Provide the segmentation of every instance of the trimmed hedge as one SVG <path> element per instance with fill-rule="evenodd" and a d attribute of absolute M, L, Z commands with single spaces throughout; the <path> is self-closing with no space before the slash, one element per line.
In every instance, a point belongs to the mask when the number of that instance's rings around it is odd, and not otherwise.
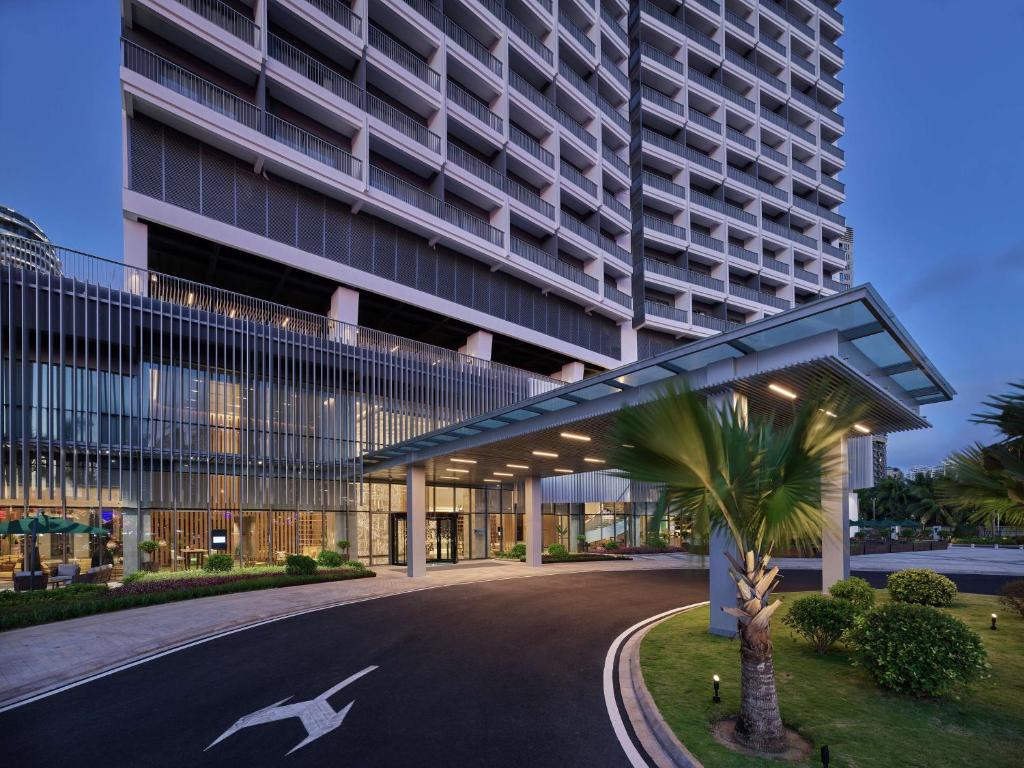
<path fill-rule="evenodd" d="M 340 553 L 330 550 L 322 550 L 317 557 L 317 565 L 330 568 L 333 567 L 340 567 L 344 561 L 342 556 Z"/>
<path fill-rule="evenodd" d="M 1006 582 L 1002 587 L 999 598 L 999 602 L 1010 610 L 1017 612 L 1024 619 L 1024 579 L 1017 579 Z"/>
<path fill-rule="evenodd" d="M 943 607 L 951 605 L 957 594 L 957 588 L 951 580 L 929 569 L 908 569 L 888 575 L 887 586 L 891 599 L 897 602 Z"/>
<path fill-rule="evenodd" d="M 817 653 L 824 653 L 847 632 L 852 628 L 858 612 L 853 603 L 847 600 L 819 595 L 812 595 L 797 599 L 790 608 L 782 622 L 811 643 Z"/>
<path fill-rule="evenodd" d="M 287 555 L 285 563 L 285 573 L 293 576 L 314 575 L 317 571 L 317 562 L 311 557 L 304 555 L 296 555 Z"/>
<path fill-rule="evenodd" d="M 568 550 L 564 545 L 555 543 L 549 546 L 547 553 L 549 557 L 564 557 L 569 554 Z"/>
<path fill-rule="evenodd" d="M 890 603 L 871 610 L 850 631 L 849 638 L 856 648 L 856 663 L 864 668 L 880 687 L 894 692 L 924 697 L 940 696 L 961 686 L 981 679 L 987 671 L 986 651 L 979 636 L 960 620 L 941 610 L 928 606 L 903 603 Z"/>
<path fill-rule="evenodd" d="M 110 589 L 103 585 L 74 585 L 54 590 L 27 592 L 0 592 L 0 631 L 100 613 L 216 595 L 325 582 L 374 577 L 375 573 L 367 568 L 346 568 L 334 570 L 322 570 L 315 574 L 301 576 L 254 574 L 197 575 L 191 578 L 143 580 Z"/>
<path fill-rule="evenodd" d="M 875 591 L 866 580 L 858 577 L 851 577 L 837 582 L 830 587 L 829 592 L 833 598 L 845 600 L 852 604 L 858 614 L 867 612 L 874 606 L 875 598 Z"/>
<path fill-rule="evenodd" d="M 231 555 L 224 553 L 216 553 L 208 556 L 203 566 L 203 570 L 211 572 L 226 572 L 232 570 L 234 563 L 234 559 Z"/>

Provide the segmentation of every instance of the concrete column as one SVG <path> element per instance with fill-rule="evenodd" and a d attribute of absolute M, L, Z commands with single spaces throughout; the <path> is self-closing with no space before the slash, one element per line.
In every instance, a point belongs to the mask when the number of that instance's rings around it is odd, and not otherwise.
<path fill-rule="evenodd" d="M 575 361 L 566 364 L 558 371 L 552 374 L 553 378 L 558 379 L 566 383 L 572 383 L 580 381 L 584 378 L 584 366 L 582 362 Z"/>
<path fill-rule="evenodd" d="M 491 360 L 492 356 L 493 336 L 490 332 L 479 330 L 467 337 L 466 344 L 459 348 L 459 352 L 474 357 L 484 360 Z"/>
<path fill-rule="evenodd" d="M 122 539 L 123 567 L 124 575 L 129 575 L 139 570 L 140 556 L 139 544 L 141 540 L 140 535 L 141 524 L 139 511 L 133 509 L 123 508 L 122 513 Z"/>
<path fill-rule="evenodd" d="M 145 295 L 147 291 L 148 270 L 148 226 L 144 223 L 130 219 L 124 219 L 123 243 L 124 261 L 126 267 L 124 274 L 124 290 L 137 295 Z"/>
<path fill-rule="evenodd" d="M 342 286 L 337 286 L 331 298 L 329 314 L 329 319 L 342 325 L 333 325 L 331 332 L 331 337 L 336 340 L 351 345 L 357 342 L 357 330 L 359 311 L 359 295 L 358 291 Z"/>
<path fill-rule="evenodd" d="M 541 567 L 543 546 L 542 542 L 543 526 L 541 507 L 541 482 L 539 477 L 529 477 L 524 481 L 523 494 L 524 529 L 527 566 Z"/>
<path fill-rule="evenodd" d="M 620 361 L 624 365 L 638 360 L 638 353 L 637 334 L 636 329 L 632 327 L 632 321 L 627 321 L 620 324 Z"/>
<path fill-rule="evenodd" d="M 421 466 L 410 466 L 407 470 L 406 530 L 407 536 L 406 548 L 407 562 L 407 576 L 412 577 L 422 577 L 426 575 L 425 523 L 426 519 L 426 481 L 425 468 Z"/>
<path fill-rule="evenodd" d="M 721 611 L 723 607 L 734 607 L 736 603 L 736 583 L 729 573 L 730 566 L 726 557 L 727 552 L 738 558 L 740 557 L 730 533 L 725 529 L 712 532 L 709 549 L 709 590 L 710 612 L 709 633 L 730 638 L 738 635 L 737 620 Z M 726 402 L 732 402 L 740 409 L 741 417 L 745 420 L 747 416 L 747 399 L 743 394 L 729 390 L 709 396 L 707 405 L 720 409 Z"/>
<path fill-rule="evenodd" d="M 847 440 L 842 437 L 830 453 L 830 470 L 827 476 L 822 478 L 822 503 L 824 514 L 824 521 L 822 539 L 822 589 L 825 594 L 833 583 L 849 577 L 850 573 L 849 528 L 849 506 L 850 500 Z"/>

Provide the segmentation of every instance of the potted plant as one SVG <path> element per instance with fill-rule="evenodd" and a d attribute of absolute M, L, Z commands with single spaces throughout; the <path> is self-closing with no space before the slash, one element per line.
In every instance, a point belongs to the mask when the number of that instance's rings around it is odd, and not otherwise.
<path fill-rule="evenodd" d="M 578 550 L 581 552 L 586 552 L 589 546 L 585 535 L 582 534 L 577 535 Z"/>
<path fill-rule="evenodd" d="M 343 555 L 346 560 L 350 560 L 349 553 L 350 541 L 346 539 L 341 539 L 337 541 L 337 546 Z"/>
<path fill-rule="evenodd" d="M 148 556 L 148 560 L 141 564 L 141 570 L 156 572 L 158 569 L 158 563 L 155 556 L 160 547 L 160 542 L 153 540 L 144 540 L 139 545 L 139 549 Z"/>

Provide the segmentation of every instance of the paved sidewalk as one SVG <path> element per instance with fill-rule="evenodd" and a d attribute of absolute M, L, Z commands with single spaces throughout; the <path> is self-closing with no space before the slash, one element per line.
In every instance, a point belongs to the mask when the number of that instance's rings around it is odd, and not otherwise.
<path fill-rule="evenodd" d="M 0 706 L 46 691 L 201 638 L 292 613 L 426 589 L 513 578 L 532 578 L 584 572 L 700 567 L 696 557 L 646 556 L 625 562 L 604 562 L 551 564 L 536 569 L 517 562 L 467 563 L 463 566 L 431 566 L 424 578 L 412 580 L 404 575 L 404 569 L 385 566 L 373 569 L 379 574 L 374 578 L 274 589 L 210 597 L 89 616 L 0 633 Z"/>
<path fill-rule="evenodd" d="M 976 574 L 1015 577 L 1024 576 L 1024 551 L 1014 548 L 977 548 L 953 547 L 948 549 L 934 551 L 861 555 L 851 556 L 851 571 L 866 571 L 891 572 L 909 568 L 928 568 L 944 574 Z M 821 569 L 821 560 L 816 558 L 781 558 L 775 561 L 783 569 Z"/>

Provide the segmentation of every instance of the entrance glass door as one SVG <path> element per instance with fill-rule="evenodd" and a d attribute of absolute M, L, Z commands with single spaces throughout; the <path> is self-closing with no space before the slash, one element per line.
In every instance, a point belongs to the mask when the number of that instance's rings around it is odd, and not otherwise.
<path fill-rule="evenodd" d="M 425 540 L 426 562 L 457 562 L 457 516 L 453 514 L 428 514 L 426 521 Z M 390 534 L 391 544 L 391 564 L 404 566 L 407 562 L 407 514 L 393 514 L 391 518 Z"/>

